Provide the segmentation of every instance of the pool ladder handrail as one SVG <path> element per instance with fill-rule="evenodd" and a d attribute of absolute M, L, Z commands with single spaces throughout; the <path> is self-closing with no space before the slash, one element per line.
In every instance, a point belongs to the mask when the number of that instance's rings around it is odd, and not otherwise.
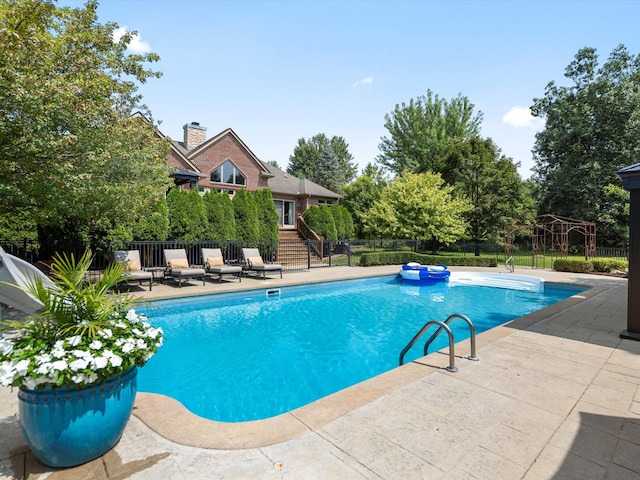
<path fill-rule="evenodd" d="M 513 273 L 515 270 L 515 265 L 513 256 L 511 256 L 505 260 L 505 268 L 511 273 Z"/>
<path fill-rule="evenodd" d="M 457 318 L 464 320 L 470 328 L 470 355 L 464 358 L 474 361 L 479 361 L 476 352 L 475 329 L 472 321 L 466 316 L 462 314 L 452 314 L 444 322 L 435 320 L 428 321 L 402 351 L 399 358 L 399 365 L 403 365 L 404 361 L 404 356 L 407 352 L 432 325 L 440 325 L 436 331 L 425 344 L 423 350 L 424 356 L 428 355 L 428 347 L 444 329 L 449 337 L 449 366 L 445 367 L 447 371 L 456 372 L 459 370 L 455 366 L 455 347 L 454 336 L 449 326 L 450 322 Z"/>

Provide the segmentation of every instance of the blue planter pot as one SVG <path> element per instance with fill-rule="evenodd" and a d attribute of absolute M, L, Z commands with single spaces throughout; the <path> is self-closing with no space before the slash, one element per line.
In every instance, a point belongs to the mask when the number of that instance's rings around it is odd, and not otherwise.
<path fill-rule="evenodd" d="M 20 424 L 27 443 L 37 457 L 45 464 L 52 467 L 68 467 L 82 464 L 101 456 L 113 447 L 119 440 L 131 414 L 137 389 L 137 369 L 133 368 L 121 375 L 113 377 L 103 384 L 72 390 L 51 390 L 35 391 L 20 388 L 18 395 Z"/>

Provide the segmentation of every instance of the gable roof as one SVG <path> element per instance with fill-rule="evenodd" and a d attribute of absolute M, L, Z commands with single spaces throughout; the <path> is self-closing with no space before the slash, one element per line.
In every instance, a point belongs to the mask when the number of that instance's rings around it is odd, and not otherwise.
<path fill-rule="evenodd" d="M 301 179 L 289 174 L 274 166 L 265 162 L 261 162 L 266 169 L 270 172 L 271 176 L 267 181 L 269 189 L 274 193 L 278 193 L 292 195 L 312 196 L 336 199 L 341 198 L 338 194 L 307 179 Z"/>
<path fill-rule="evenodd" d="M 237 135 L 231 128 L 228 128 L 217 135 L 204 142 L 188 152 L 188 158 L 192 158 L 197 156 L 205 150 L 214 145 L 222 139 L 228 136 L 233 137 L 236 142 L 246 151 L 249 157 L 256 165 L 260 171 L 261 176 L 269 177 L 270 173 L 268 169 L 265 168 L 265 164 L 260 160 L 255 155 L 249 148 Z M 182 144 L 182 148 L 184 149 L 184 145 Z"/>

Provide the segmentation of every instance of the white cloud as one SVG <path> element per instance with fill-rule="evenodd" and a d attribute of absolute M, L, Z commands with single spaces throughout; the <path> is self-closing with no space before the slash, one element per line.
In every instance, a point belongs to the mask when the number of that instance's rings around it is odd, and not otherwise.
<path fill-rule="evenodd" d="M 537 129 L 542 128 L 544 124 L 543 120 L 532 115 L 530 109 L 526 107 L 520 107 L 516 106 L 511 108 L 511 110 L 503 116 L 502 120 L 503 122 L 515 127 L 527 127 Z"/>
<path fill-rule="evenodd" d="M 137 33 L 132 36 L 131 42 L 128 44 L 127 49 L 135 53 L 147 53 L 151 51 L 150 45 L 146 42 L 142 41 L 140 36 Z M 118 42 L 127 32 L 127 27 L 123 26 L 116 29 L 113 33 L 113 38 L 114 42 Z"/>
<path fill-rule="evenodd" d="M 352 85 L 354 89 L 355 88 L 365 85 L 371 86 L 372 85 L 374 80 L 372 76 L 358 80 Z"/>

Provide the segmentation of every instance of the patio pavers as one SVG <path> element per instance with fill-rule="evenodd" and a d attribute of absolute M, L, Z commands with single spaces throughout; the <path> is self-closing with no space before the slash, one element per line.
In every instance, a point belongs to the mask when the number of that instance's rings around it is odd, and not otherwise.
<path fill-rule="evenodd" d="M 522 269 L 518 273 L 542 276 L 548 281 L 579 283 L 596 287 L 581 297 L 478 336 L 478 363 L 457 358 L 458 374 L 444 371 L 448 356 L 436 353 L 290 414 L 291 432 L 277 431 L 277 442 L 248 448 L 203 448 L 203 442 L 213 442 L 216 423 L 187 416 L 189 425 L 148 395 L 141 395 L 119 445 L 101 458 L 77 468 L 57 470 L 42 466 L 25 447 L 17 423 L 16 391 L 0 388 L 0 478 L 42 478 L 67 480 L 76 478 L 189 479 L 227 478 L 232 479 L 526 479 L 613 479 L 640 478 L 640 342 L 619 339 L 619 333 L 626 328 L 627 281 L 623 279 Z M 275 286 L 348 277 L 397 273 L 397 267 L 340 267 L 285 274 L 283 278 L 205 285 L 185 285 L 179 290 L 170 285 L 156 285 L 147 298 Z M 175 436 L 190 439 L 191 447 L 170 440 L 153 431 L 172 422 Z M 269 429 L 248 430 L 248 444 L 269 435 Z M 457 344 L 456 353 L 464 356 L 469 342 Z M 230 428 L 222 437 L 233 445 L 234 429 Z"/>

